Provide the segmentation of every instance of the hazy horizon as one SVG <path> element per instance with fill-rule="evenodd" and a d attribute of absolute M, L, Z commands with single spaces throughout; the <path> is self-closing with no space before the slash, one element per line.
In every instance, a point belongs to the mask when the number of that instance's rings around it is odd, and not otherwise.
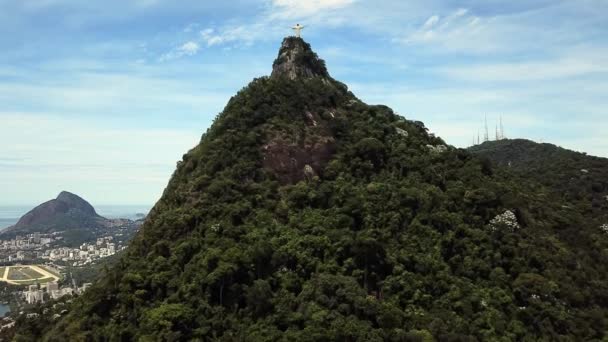
<path fill-rule="evenodd" d="M 155 204 L 114 204 L 100 203 L 98 204 L 90 203 L 98 212 L 98 208 L 113 208 L 117 207 L 124 208 L 151 208 Z M 30 207 L 32 208 L 41 204 L 45 202 L 40 203 L 26 204 L 0 204 L 0 208 L 15 208 Z"/>
<path fill-rule="evenodd" d="M 92 204 L 98 214 L 104 217 L 112 219 L 117 218 L 122 218 L 135 219 L 137 214 L 144 213 L 142 214 L 147 214 L 153 205 L 114 205 L 100 204 L 98 205 Z M 4 205 L 0 204 L 0 230 L 8 227 L 16 223 L 22 216 L 41 203 L 27 205 Z"/>

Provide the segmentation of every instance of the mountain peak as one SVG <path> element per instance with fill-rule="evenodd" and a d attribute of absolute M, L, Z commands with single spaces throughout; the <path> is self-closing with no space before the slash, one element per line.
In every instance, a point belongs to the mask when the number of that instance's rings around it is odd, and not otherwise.
<path fill-rule="evenodd" d="M 281 46 L 277 59 L 273 62 L 272 78 L 282 77 L 286 77 L 292 80 L 300 78 L 307 78 L 320 77 L 329 78 L 329 74 L 323 60 L 319 58 L 317 54 L 312 49 L 310 45 L 301 38 L 292 36 L 284 39 Z"/>
<path fill-rule="evenodd" d="M 56 200 L 62 202 L 67 203 L 68 207 L 77 209 L 89 215 L 96 216 L 98 215 L 92 205 L 82 198 L 75 194 L 71 193 L 67 191 L 63 191 L 57 196 Z"/>
<path fill-rule="evenodd" d="M 84 200 L 80 197 L 79 196 L 67 191 L 61 191 L 57 197 L 55 198 L 58 200 L 68 200 L 77 199 Z"/>
<path fill-rule="evenodd" d="M 13 226 L 8 228 L 2 232 L 30 233 L 34 231 L 43 232 L 48 232 L 67 229 L 103 226 L 106 219 L 98 215 L 92 205 L 82 198 L 72 193 L 63 190 L 57 197 L 39 205 L 21 217 L 19 221 Z"/>

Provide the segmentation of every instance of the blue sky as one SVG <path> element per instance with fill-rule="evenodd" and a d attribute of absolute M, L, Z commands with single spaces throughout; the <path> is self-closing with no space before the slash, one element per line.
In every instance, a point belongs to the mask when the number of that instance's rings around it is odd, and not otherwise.
<path fill-rule="evenodd" d="M 63 189 L 76 192 L 95 204 L 152 204 L 159 198 L 177 162 L 186 151 L 194 146 L 230 97 L 254 78 L 269 74 L 281 41 L 295 22 L 308 25 L 303 36 L 327 63 L 332 76 L 346 83 L 364 102 L 386 105 L 410 119 L 424 121 L 429 128 L 454 146 L 469 146 L 487 114 L 491 130 L 501 114 L 507 136 L 554 143 L 563 147 L 608 157 L 608 29 L 608 0 L 549 1 L 445 0 L 382 1 L 346 0 L 239 0 L 235 1 L 165 0 L 0 0 L 0 143 L 0 205 L 35 204 L 55 196 Z"/>

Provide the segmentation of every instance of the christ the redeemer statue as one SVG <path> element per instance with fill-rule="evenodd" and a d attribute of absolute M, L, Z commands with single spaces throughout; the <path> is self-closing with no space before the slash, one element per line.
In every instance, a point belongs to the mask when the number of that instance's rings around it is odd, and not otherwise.
<path fill-rule="evenodd" d="M 297 24 L 293 27 L 292 28 L 295 32 L 296 37 L 300 38 L 301 36 L 301 31 L 306 27 L 299 24 Z"/>

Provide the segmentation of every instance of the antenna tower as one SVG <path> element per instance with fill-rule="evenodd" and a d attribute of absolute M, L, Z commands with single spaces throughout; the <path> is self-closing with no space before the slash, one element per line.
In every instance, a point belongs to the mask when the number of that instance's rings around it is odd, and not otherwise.
<path fill-rule="evenodd" d="M 501 140 L 506 139 L 504 132 L 504 130 L 502 118 L 502 113 L 500 116 L 500 138 Z"/>
<path fill-rule="evenodd" d="M 487 120 L 487 113 L 485 116 L 485 127 L 484 142 L 490 141 L 489 140 L 489 134 Z"/>

